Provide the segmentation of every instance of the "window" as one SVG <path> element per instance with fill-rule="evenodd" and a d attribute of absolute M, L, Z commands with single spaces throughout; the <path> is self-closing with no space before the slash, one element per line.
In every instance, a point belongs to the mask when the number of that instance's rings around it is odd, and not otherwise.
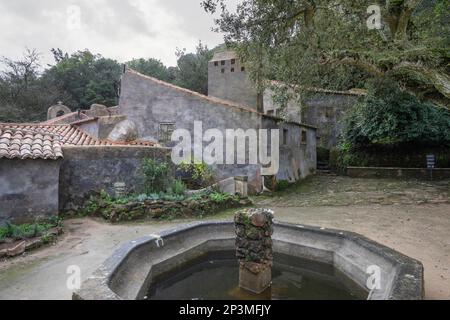
<path fill-rule="evenodd" d="M 175 124 L 173 123 L 160 123 L 159 126 L 159 142 L 163 142 L 163 143 L 172 141 L 171 140 L 171 136 L 175 128 Z"/>
<path fill-rule="evenodd" d="M 221 70 L 221 73 L 225 73 L 225 69 L 223 67 Z"/>
<path fill-rule="evenodd" d="M 287 129 L 283 129 L 283 145 L 287 145 L 288 143 L 288 131 Z"/>
<path fill-rule="evenodd" d="M 235 59 L 231 59 L 231 65 L 234 65 L 236 61 Z"/>
<path fill-rule="evenodd" d="M 221 62 L 221 65 L 225 65 L 225 61 L 223 59 Z"/>
<path fill-rule="evenodd" d="M 268 115 L 273 116 L 274 116 L 274 110 L 268 110 L 267 113 Z"/>
<path fill-rule="evenodd" d="M 245 71 L 245 67 L 243 65 L 241 68 L 241 72 L 244 72 Z"/>
<path fill-rule="evenodd" d="M 306 130 L 302 130 L 301 133 L 301 144 L 305 144 L 306 146 L 307 142 L 307 132 Z"/>
<path fill-rule="evenodd" d="M 236 70 L 233 68 L 231 68 L 231 72 L 234 72 Z"/>
<path fill-rule="evenodd" d="M 214 66 L 218 66 L 218 61 L 215 61 L 214 64 Z"/>

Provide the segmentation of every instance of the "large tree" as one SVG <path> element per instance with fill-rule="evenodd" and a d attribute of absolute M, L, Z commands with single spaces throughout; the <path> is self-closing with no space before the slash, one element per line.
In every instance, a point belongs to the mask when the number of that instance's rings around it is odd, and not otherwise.
<path fill-rule="evenodd" d="M 185 49 L 182 50 L 178 49 L 176 53 L 177 57 L 177 68 L 175 72 L 175 78 L 174 83 L 177 85 L 206 95 L 208 88 L 208 63 L 212 58 L 215 51 L 208 49 L 208 47 L 199 42 L 194 53 L 186 53 Z"/>
<path fill-rule="evenodd" d="M 0 122 L 31 122 L 39 119 L 44 120 L 48 106 L 55 102 L 59 94 L 55 88 L 42 81 L 41 76 L 40 54 L 33 50 L 27 49 L 22 58 L 15 60 L 4 58 L 0 60 L 1 65 L 0 80 Z"/>
<path fill-rule="evenodd" d="M 70 55 L 58 49 L 52 49 L 56 64 L 45 71 L 42 77 L 46 82 L 51 83 L 54 87 L 58 89 L 65 98 L 63 102 L 74 109 L 81 108 L 88 108 L 91 104 L 96 103 L 104 104 L 108 106 L 117 105 L 120 76 L 122 69 L 121 65 L 116 61 L 111 59 L 105 58 L 98 54 L 94 54 L 87 50 L 79 51 Z"/>
<path fill-rule="evenodd" d="M 241 56 L 248 64 L 252 77 L 259 86 L 264 86 L 263 79 L 272 78 L 295 85 L 317 85 L 338 84 L 340 90 L 362 85 L 369 78 L 387 78 L 394 79 L 404 88 L 421 98 L 431 100 L 440 105 L 449 106 L 450 96 L 450 3 L 446 0 L 391 0 L 379 1 L 381 25 L 377 26 L 378 15 L 377 7 L 371 7 L 373 0 L 242 0 L 234 12 L 228 11 L 225 0 L 205 0 L 202 4 L 206 11 L 213 13 L 220 9 L 220 17 L 217 21 L 217 30 L 225 33 L 227 42 L 236 47 Z"/>
<path fill-rule="evenodd" d="M 130 68 L 143 74 L 159 79 L 164 81 L 169 82 L 173 81 L 174 79 L 173 75 L 171 75 L 167 67 L 159 60 L 152 58 L 144 59 L 143 57 L 138 59 L 134 59 L 126 63 Z"/>

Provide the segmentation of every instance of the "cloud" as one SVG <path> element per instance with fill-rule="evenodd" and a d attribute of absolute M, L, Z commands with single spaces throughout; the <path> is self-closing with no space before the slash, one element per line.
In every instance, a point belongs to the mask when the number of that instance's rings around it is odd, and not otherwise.
<path fill-rule="evenodd" d="M 176 61 L 175 52 L 176 48 L 186 48 L 190 51 L 194 49 L 199 39 L 211 47 L 222 42 L 222 35 L 212 32 L 213 17 L 203 11 L 200 5 L 201 0 L 52 0 L 30 1 L 28 0 L 0 1 L 0 10 L 2 14 L 0 21 L 0 54 L 14 59 L 20 56 L 26 47 L 34 48 L 43 53 L 44 63 L 53 63 L 49 49 L 59 48 L 70 53 L 87 48 L 94 52 L 123 62 L 135 57 L 153 57 L 161 60 L 168 65 L 175 65 Z"/>

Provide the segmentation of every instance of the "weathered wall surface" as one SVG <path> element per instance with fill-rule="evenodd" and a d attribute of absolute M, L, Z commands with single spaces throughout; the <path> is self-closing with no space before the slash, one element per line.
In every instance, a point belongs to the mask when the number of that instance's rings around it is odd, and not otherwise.
<path fill-rule="evenodd" d="M 280 167 L 277 176 L 277 180 L 287 180 L 293 182 L 315 173 L 316 167 L 316 129 L 308 126 L 301 126 L 291 123 L 278 123 L 273 119 L 265 117 L 263 121 L 263 128 L 280 128 L 280 150 L 279 154 L 280 158 Z M 287 129 L 287 137 L 286 141 L 283 141 L 283 131 Z M 306 133 L 306 141 L 302 141 L 302 131 Z"/>
<path fill-rule="evenodd" d="M 298 102 L 294 99 L 290 99 L 285 106 L 282 111 L 279 105 L 273 102 L 274 91 L 270 89 L 265 89 L 263 97 L 263 101 L 264 113 L 276 116 L 282 117 L 287 120 L 302 123 L 308 123 L 303 121 L 301 113 L 301 108 Z M 294 94 L 291 89 L 292 97 Z"/>
<path fill-rule="evenodd" d="M 127 72 L 122 77 L 121 94 L 119 106 L 121 114 L 125 115 L 137 124 L 140 135 L 145 139 L 160 141 L 159 132 L 159 123 L 173 123 L 176 129 L 185 129 L 190 132 L 194 132 L 194 121 L 201 121 L 203 125 L 203 132 L 209 129 L 216 128 L 223 132 L 227 129 L 240 128 L 244 130 L 261 128 L 261 116 L 257 113 L 218 104 L 208 100 L 201 96 L 151 80 L 133 72 Z M 218 180 L 238 175 L 249 175 L 249 183 L 256 189 L 260 188 L 260 180 L 256 173 L 260 170 L 258 165 L 221 165 L 216 167 L 218 175 Z"/>
<path fill-rule="evenodd" d="M 0 159 L 0 226 L 8 221 L 17 224 L 36 221 L 36 219 L 58 215 L 58 195 L 59 173 L 60 161 L 35 159 L 37 160 Z"/>
<path fill-rule="evenodd" d="M 246 129 L 279 128 L 276 119 L 263 116 L 259 113 L 216 102 L 209 98 L 141 75 L 135 72 L 129 71 L 122 76 L 120 101 L 119 106 L 120 112 L 138 125 L 140 135 L 146 139 L 157 140 L 161 143 L 159 135 L 159 124 L 170 123 L 174 124 L 175 129 L 185 129 L 193 134 L 195 121 L 201 121 L 203 125 L 203 132 L 209 129 L 219 129 L 225 138 L 225 129 Z M 315 169 L 315 129 L 308 127 L 304 127 L 308 132 L 308 141 L 307 146 L 300 145 L 301 133 L 301 126 L 293 124 L 285 124 L 288 128 L 290 137 L 288 145 L 282 147 L 280 151 L 281 159 L 280 177 L 287 180 L 294 180 L 307 175 Z M 220 179 L 236 176 L 249 176 L 249 192 L 259 192 L 261 188 L 260 165 L 217 165 L 216 168 Z M 209 142 L 204 142 L 204 146 L 208 146 Z M 279 137 L 282 139 L 282 129 Z"/>
<path fill-rule="evenodd" d="M 318 128 L 317 135 L 319 138 L 318 145 L 325 148 L 330 149 L 337 144 L 340 133 L 342 129 L 341 119 L 345 112 L 355 105 L 360 97 L 359 95 L 343 94 L 319 93 L 311 98 L 307 99 L 302 108 L 302 121 Z"/>
<path fill-rule="evenodd" d="M 219 98 L 235 102 L 235 103 L 250 107 L 257 110 L 257 104 L 258 96 L 254 87 L 248 76 L 246 71 L 241 69 L 243 66 L 238 59 L 235 60 L 235 64 L 231 64 L 231 59 L 226 60 L 221 60 L 225 63 L 223 66 L 219 60 L 216 67 L 215 62 L 217 61 L 210 61 L 208 65 L 208 95 Z M 234 68 L 234 72 L 230 71 Z"/>
<path fill-rule="evenodd" d="M 59 195 L 60 209 L 63 211 L 74 209 L 75 210 L 84 204 L 87 199 L 94 193 L 104 190 L 114 196 L 114 184 L 118 182 L 123 182 L 126 186 L 126 191 L 131 192 L 137 190 L 140 180 L 139 170 L 142 159 L 149 158 L 165 161 L 170 161 L 170 150 L 165 148 L 156 148 L 132 146 L 84 146 L 82 147 L 63 147 L 64 159 L 61 164 L 60 180 L 59 181 L 60 188 Z"/>

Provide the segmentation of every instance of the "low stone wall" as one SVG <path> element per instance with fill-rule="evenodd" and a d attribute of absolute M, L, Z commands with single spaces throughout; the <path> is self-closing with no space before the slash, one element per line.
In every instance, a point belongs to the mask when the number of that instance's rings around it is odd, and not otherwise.
<path fill-rule="evenodd" d="M 207 194 L 203 194 L 197 198 L 190 198 L 179 201 L 151 200 L 139 201 L 133 201 L 125 204 L 117 203 L 112 203 L 102 202 L 101 199 L 93 205 L 93 210 L 85 213 L 94 216 L 99 216 L 111 222 L 129 221 L 146 218 L 157 219 L 174 218 L 200 217 L 230 208 L 237 208 L 252 205 L 252 201 L 247 198 L 241 198 L 237 196 L 229 196 L 220 201 L 215 201 L 209 198 Z"/>
<path fill-rule="evenodd" d="M 104 190 L 111 195 L 115 195 L 115 190 L 114 186 L 116 183 L 125 184 L 125 192 L 133 192 L 137 190 L 139 182 L 141 181 L 139 171 L 142 159 L 149 158 L 170 162 L 170 149 L 164 148 L 157 148 L 134 146 L 92 146 L 74 147 L 63 147 L 64 159 L 61 164 L 59 184 L 59 205 L 60 211 L 77 210 L 81 208 L 90 196 Z"/>
<path fill-rule="evenodd" d="M 423 168 L 411 168 L 369 167 L 348 167 L 346 172 L 348 176 L 356 178 L 404 178 L 431 179 L 430 170 Z M 432 170 L 432 179 L 450 179 L 450 168 L 436 168 Z"/>

